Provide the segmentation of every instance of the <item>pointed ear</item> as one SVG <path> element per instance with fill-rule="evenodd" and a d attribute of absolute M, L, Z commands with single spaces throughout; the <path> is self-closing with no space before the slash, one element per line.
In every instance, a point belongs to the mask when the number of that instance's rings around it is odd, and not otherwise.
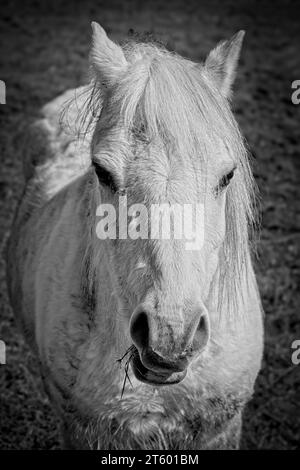
<path fill-rule="evenodd" d="M 90 53 L 90 63 L 96 76 L 105 87 L 109 88 L 115 84 L 127 68 L 128 64 L 124 55 L 122 48 L 108 38 L 103 28 L 96 22 L 91 23 L 93 33 L 92 36 L 92 45 Z"/>
<path fill-rule="evenodd" d="M 205 62 L 205 67 L 225 98 L 231 98 L 231 90 L 236 74 L 236 70 L 245 32 L 246 31 L 241 30 L 233 36 L 230 40 L 222 42 L 210 52 Z"/>

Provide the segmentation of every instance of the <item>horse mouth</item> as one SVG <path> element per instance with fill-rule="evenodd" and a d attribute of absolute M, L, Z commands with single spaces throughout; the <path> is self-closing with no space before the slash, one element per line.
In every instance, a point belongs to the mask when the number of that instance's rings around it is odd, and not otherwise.
<path fill-rule="evenodd" d="M 187 370 L 179 372 L 168 372 L 164 373 L 151 370 L 144 366 L 141 360 L 137 349 L 135 348 L 131 362 L 131 366 L 134 374 L 136 378 L 140 381 L 149 385 L 162 386 L 173 385 L 178 383 L 182 381 L 186 376 Z"/>

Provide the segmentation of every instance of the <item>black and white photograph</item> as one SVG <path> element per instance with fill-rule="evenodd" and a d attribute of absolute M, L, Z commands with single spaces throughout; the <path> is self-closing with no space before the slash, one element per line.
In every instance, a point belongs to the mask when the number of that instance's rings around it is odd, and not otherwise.
<path fill-rule="evenodd" d="M 2 0 L 0 14 L 0 451 L 98 450 L 98 463 L 135 467 L 138 462 L 155 465 L 200 465 L 202 450 L 257 451 L 300 450 L 300 174 L 300 0 L 214 0 L 43 0 Z"/>

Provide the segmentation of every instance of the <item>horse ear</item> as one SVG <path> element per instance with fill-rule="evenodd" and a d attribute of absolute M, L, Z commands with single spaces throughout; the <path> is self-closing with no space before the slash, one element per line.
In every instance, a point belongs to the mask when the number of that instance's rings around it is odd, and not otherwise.
<path fill-rule="evenodd" d="M 245 32 L 246 31 L 241 30 L 233 36 L 230 40 L 222 42 L 210 52 L 205 62 L 205 68 L 210 74 L 224 96 L 227 98 L 231 98 L 231 90 L 236 74 L 236 70 Z"/>
<path fill-rule="evenodd" d="M 100 82 L 106 87 L 108 88 L 115 84 L 126 69 L 128 64 L 124 55 L 122 48 L 109 39 L 103 28 L 96 22 L 91 23 L 93 33 L 92 36 L 92 45 L 90 53 L 90 61 L 92 68 Z"/>

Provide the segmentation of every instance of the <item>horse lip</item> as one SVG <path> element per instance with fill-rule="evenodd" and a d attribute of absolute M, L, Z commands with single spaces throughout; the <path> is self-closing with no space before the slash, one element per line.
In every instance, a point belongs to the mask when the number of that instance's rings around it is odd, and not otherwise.
<path fill-rule="evenodd" d="M 173 385 L 178 383 L 182 381 L 186 376 L 187 370 L 181 371 L 182 372 L 159 373 L 151 370 L 145 367 L 142 363 L 139 356 L 138 352 L 137 350 L 132 359 L 131 362 L 132 369 L 136 378 L 142 382 L 149 385 L 162 386 Z"/>
<path fill-rule="evenodd" d="M 188 363 L 187 357 L 185 356 L 176 363 L 169 362 L 169 363 L 162 362 L 162 358 L 153 351 L 147 351 L 143 348 L 140 352 L 140 357 L 141 361 L 146 369 L 149 369 L 159 374 L 168 375 L 174 374 L 176 372 L 182 372 L 186 370 Z M 158 371 L 156 366 L 152 367 L 152 361 L 158 365 Z M 159 366 L 162 363 L 163 372 Z"/>

